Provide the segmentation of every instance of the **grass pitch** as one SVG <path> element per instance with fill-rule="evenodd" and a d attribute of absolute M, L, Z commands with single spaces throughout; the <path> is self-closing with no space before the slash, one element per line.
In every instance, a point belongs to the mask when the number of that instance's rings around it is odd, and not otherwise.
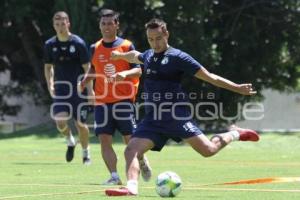
<path fill-rule="evenodd" d="M 300 184 L 299 180 L 300 174 L 300 134 L 263 134 L 259 143 L 244 142 L 234 142 L 215 156 L 210 158 L 203 158 L 186 145 L 172 145 L 165 147 L 161 153 L 151 152 L 147 154 L 153 169 L 153 179 L 147 183 L 140 180 L 139 185 L 140 186 L 138 199 L 154 200 L 160 198 L 155 191 L 155 178 L 159 173 L 169 170 L 176 172 L 182 178 L 183 186 L 181 193 L 175 199 L 196 199 L 241 200 L 266 199 L 279 200 L 283 199 L 296 200 L 300 199 Z M 42 199 L 61 200 L 83 200 L 109 199 L 113 198 L 120 199 L 126 199 L 130 197 L 106 197 L 103 192 L 107 186 L 101 186 L 100 183 L 107 179 L 109 175 L 100 155 L 100 147 L 97 141 L 91 135 L 92 166 L 82 166 L 80 145 L 77 146 L 74 161 L 66 164 L 64 157 L 65 149 L 64 139 L 51 130 L 44 127 L 35 129 L 10 135 L 0 135 L 0 199 L 15 199 L 38 200 Z M 272 183 L 266 183 L 223 185 L 223 183 L 274 177 L 285 177 L 284 181 L 280 181 Z M 125 181 L 123 150 L 125 146 L 120 143 L 116 143 L 115 148 L 119 157 L 118 169 L 124 183 Z"/>

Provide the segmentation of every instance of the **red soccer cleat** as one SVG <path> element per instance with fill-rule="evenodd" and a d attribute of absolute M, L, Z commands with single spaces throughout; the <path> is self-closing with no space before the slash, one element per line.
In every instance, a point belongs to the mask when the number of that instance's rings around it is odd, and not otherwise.
<path fill-rule="evenodd" d="M 123 187 L 120 188 L 108 189 L 105 190 L 105 194 L 108 196 L 134 196 L 137 195 L 132 193 L 127 189 L 129 188 Z"/>
<path fill-rule="evenodd" d="M 233 124 L 230 128 L 230 130 L 234 130 L 238 131 L 240 135 L 239 138 L 240 141 L 251 141 L 255 142 L 259 140 L 259 136 L 256 131 L 250 129 L 246 129 L 240 128 L 234 125 Z"/>

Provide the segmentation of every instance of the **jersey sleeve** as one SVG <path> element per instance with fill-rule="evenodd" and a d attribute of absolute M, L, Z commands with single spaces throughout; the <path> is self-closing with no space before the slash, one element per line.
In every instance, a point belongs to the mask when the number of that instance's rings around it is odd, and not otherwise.
<path fill-rule="evenodd" d="M 177 65 L 183 72 L 193 76 L 194 75 L 196 74 L 198 70 L 203 66 L 191 56 L 188 54 L 184 52 L 180 52 L 180 54 L 178 56 L 178 61 L 179 65 Z"/>
<path fill-rule="evenodd" d="M 130 63 L 130 67 L 133 68 L 139 68 L 142 66 L 138 65 L 140 64 Z M 129 48 L 129 51 L 135 50 L 135 48 L 133 44 L 131 44 Z"/>
<path fill-rule="evenodd" d="M 149 50 L 146 51 L 142 53 L 138 56 L 138 60 L 143 63 L 144 63 L 149 52 Z"/>
<path fill-rule="evenodd" d="M 43 55 L 44 53 L 43 58 L 43 60 L 45 64 L 51 64 L 53 63 L 53 59 L 51 55 L 51 49 L 50 44 L 46 42 L 44 46 L 44 50 Z"/>
<path fill-rule="evenodd" d="M 82 64 L 84 64 L 90 62 L 90 58 L 88 49 L 84 41 L 82 41 L 78 43 L 79 52 L 80 62 Z"/>

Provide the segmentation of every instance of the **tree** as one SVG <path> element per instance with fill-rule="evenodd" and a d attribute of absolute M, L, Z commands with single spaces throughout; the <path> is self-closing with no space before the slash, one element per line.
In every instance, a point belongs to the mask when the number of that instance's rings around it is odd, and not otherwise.
<path fill-rule="evenodd" d="M 63 10 L 68 12 L 71 18 L 72 32 L 80 35 L 90 44 L 99 39 L 98 17 L 97 11 L 102 8 L 111 8 L 121 12 L 121 25 L 120 36 L 131 39 L 135 44 L 137 49 L 142 51 L 148 48 L 144 27 L 144 23 L 153 17 L 161 17 L 167 21 L 170 32 L 170 44 L 191 54 L 212 72 L 218 74 L 236 82 L 252 82 L 259 93 L 253 100 L 262 98 L 261 91 L 265 88 L 270 88 L 282 91 L 292 91 L 299 85 L 300 65 L 300 23 L 300 2 L 292 0 L 278 0 L 274 1 L 260 0 L 239 0 L 235 1 L 227 0 L 202 1 L 196 0 L 183 1 L 179 0 L 93 0 L 88 1 L 72 0 L 46 0 L 42 1 L 36 0 L 21 1 L 13 0 L 5 0 L 0 2 L 0 18 L 1 22 L 0 37 L 0 71 L 10 70 L 14 87 L 0 86 L 1 93 L 0 100 L 0 110 L 5 114 L 10 106 L 6 104 L 4 96 L 8 94 L 20 95 L 25 92 L 35 95 L 38 101 L 44 95 L 48 101 L 50 96 L 40 94 L 47 94 L 43 74 L 42 50 L 44 41 L 54 34 L 51 21 L 54 11 Z M 197 93 L 197 98 L 192 102 L 206 101 L 224 105 L 224 116 L 235 116 L 239 109 L 236 104 L 246 102 L 253 98 L 240 96 L 190 78 L 185 76 L 184 83 L 188 91 Z M 207 127 L 223 126 L 229 121 L 219 120 L 205 122 Z M 201 115 L 212 108 L 208 106 L 201 109 Z M 17 113 L 18 109 L 12 109 L 11 113 Z M 210 98 L 209 93 L 215 94 L 214 98 Z"/>
<path fill-rule="evenodd" d="M 11 75 L 11 81 L 14 87 L 9 84 L 0 85 L 1 96 L 0 97 L 0 118 L 6 114 L 15 116 L 21 107 L 17 105 L 10 105 L 6 99 L 10 96 L 21 96 L 26 93 L 34 97 L 35 103 L 49 103 L 50 99 L 47 90 L 46 82 L 44 78 L 43 69 L 43 44 L 46 39 L 54 34 L 52 26 L 52 17 L 54 12 L 60 10 L 65 10 L 70 11 L 70 19 L 74 18 L 74 29 L 81 33 L 85 33 L 86 39 L 90 39 L 93 34 L 93 30 L 91 25 L 93 17 L 90 13 L 91 7 L 97 3 L 93 3 L 86 1 L 61 1 L 47 0 L 43 1 L 33 0 L 19 2 L 15 0 L 7 1 L 0 1 L 0 14 L 2 27 L 0 31 L 0 49 L 1 63 L 0 72 L 9 71 Z M 81 13 L 80 17 L 77 13 Z"/>
<path fill-rule="evenodd" d="M 300 49 L 299 43 L 300 39 L 299 14 L 299 2 L 290 0 L 272 1 L 257 0 L 253 1 L 244 0 L 242 1 L 232 1 L 228 0 L 216 1 L 202 1 L 192 0 L 187 3 L 183 3 L 182 1 L 164 0 L 164 7 L 161 8 L 161 16 L 168 20 L 173 40 L 175 44 L 193 55 L 212 72 L 228 78 L 236 82 L 252 82 L 259 93 L 254 99 L 262 99 L 261 92 L 263 88 L 270 88 L 282 91 L 292 91 L 297 85 L 297 81 L 299 77 Z M 211 92 L 216 93 L 216 98 L 212 100 L 219 105 L 224 103 L 224 112 L 226 116 L 234 116 L 238 111 L 238 103 L 243 103 L 250 100 L 250 98 L 238 95 L 206 85 L 209 89 L 203 93 Z M 184 80 L 190 91 L 195 91 L 199 90 L 199 83 L 195 84 L 195 80 L 188 78 Z M 206 125 L 217 126 L 227 121 L 221 120 L 211 122 L 207 122 Z M 210 101 L 204 97 L 195 101 Z M 210 107 L 202 109 L 202 112 L 206 111 Z"/>
<path fill-rule="evenodd" d="M 0 71 L 10 71 L 11 81 L 8 83 L 0 86 L 2 93 L 0 101 L 1 118 L 6 114 L 15 115 L 21 108 L 17 105 L 10 105 L 7 101 L 8 96 L 20 96 L 25 93 L 31 94 L 36 97 L 36 100 L 39 100 L 43 93 L 43 89 L 42 85 L 43 81 L 41 62 L 42 55 L 40 49 L 42 43 L 40 30 L 36 23 L 38 16 L 42 18 L 46 9 L 46 7 L 50 1 L 46 1 L 42 3 L 35 1 L 20 2 L 12 0 L 14 1 L 1 1 L 0 6 L 1 25 L 0 36 L 0 53 L 3 65 L 1 66 Z"/>

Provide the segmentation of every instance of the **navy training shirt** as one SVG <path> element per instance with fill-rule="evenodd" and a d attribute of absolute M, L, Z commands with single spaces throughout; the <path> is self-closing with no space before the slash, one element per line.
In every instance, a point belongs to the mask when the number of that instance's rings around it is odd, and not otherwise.
<path fill-rule="evenodd" d="M 160 53 L 156 53 L 151 49 L 150 49 L 139 55 L 139 60 L 144 63 L 143 72 L 145 76 L 144 85 L 144 93 L 141 94 L 141 98 L 147 102 L 153 103 L 157 105 L 163 103 L 188 102 L 188 99 L 184 92 L 182 88 L 181 82 L 182 76 L 185 73 L 194 76 L 198 70 L 203 66 L 188 54 L 178 49 L 170 47 L 164 52 Z"/>
<path fill-rule="evenodd" d="M 84 70 L 81 65 L 89 62 L 89 56 L 87 47 L 84 41 L 78 36 L 72 33 L 69 40 L 64 42 L 57 40 L 59 39 L 55 36 L 51 38 L 45 42 L 44 51 L 44 63 L 54 65 L 54 81 L 67 81 L 71 83 L 73 87 L 76 87 L 78 79 L 80 75 L 84 74 Z"/>

